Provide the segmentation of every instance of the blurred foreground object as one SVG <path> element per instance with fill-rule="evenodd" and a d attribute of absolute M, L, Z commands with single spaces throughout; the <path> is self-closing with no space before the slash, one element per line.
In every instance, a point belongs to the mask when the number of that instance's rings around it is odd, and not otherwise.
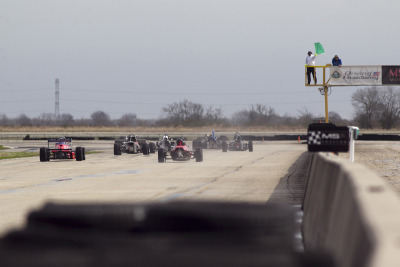
<path fill-rule="evenodd" d="M 2 266 L 99 266 L 268 266 L 326 266 L 333 266 L 328 257 L 315 254 L 305 255 L 294 251 L 293 241 L 295 221 L 293 207 L 277 204 L 258 204 L 207 202 L 177 202 L 141 204 L 96 204 L 68 205 L 48 204 L 40 210 L 30 213 L 27 225 L 25 229 L 7 234 L 0 242 L 0 257 Z"/>

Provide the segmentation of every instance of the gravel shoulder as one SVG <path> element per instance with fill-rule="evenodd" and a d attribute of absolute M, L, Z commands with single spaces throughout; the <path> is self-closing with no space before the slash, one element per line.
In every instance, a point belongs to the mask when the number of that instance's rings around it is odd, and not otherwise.
<path fill-rule="evenodd" d="M 400 142 L 392 141 L 356 141 L 355 148 L 355 162 L 363 165 L 380 176 L 400 195 Z M 349 153 L 341 153 L 339 157 L 349 158 Z"/>

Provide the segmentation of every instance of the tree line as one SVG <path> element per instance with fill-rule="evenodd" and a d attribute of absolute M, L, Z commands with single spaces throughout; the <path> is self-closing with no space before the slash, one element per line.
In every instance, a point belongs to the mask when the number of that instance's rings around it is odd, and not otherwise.
<path fill-rule="evenodd" d="M 72 115 L 67 113 L 56 116 L 51 113 L 44 113 L 37 117 L 31 118 L 24 113 L 14 118 L 10 118 L 5 114 L 0 114 L 0 126 L 9 126 L 13 127 L 24 126 L 50 126 L 73 127 L 79 126 L 106 127 L 134 127 L 138 126 L 155 127 L 164 127 L 177 126 L 192 127 L 215 126 L 261 126 L 276 127 L 280 126 L 297 127 L 305 127 L 314 121 L 325 119 L 316 116 L 306 109 L 298 110 L 298 116 L 282 115 L 277 114 L 274 109 L 262 104 L 255 104 L 246 109 L 241 110 L 228 117 L 224 115 L 221 108 L 207 107 L 202 104 L 193 102 L 186 99 L 182 101 L 166 105 L 162 109 L 163 117 L 156 119 L 139 119 L 135 113 L 127 113 L 116 119 L 112 119 L 105 111 L 96 111 L 91 114 L 89 118 L 75 119 Z M 400 127 L 400 89 L 396 87 L 368 87 L 359 89 L 354 92 L 351 100 L 354 110 L 354 117 L 350 120 L 343 119 L 337 112 L 329 112 L 329 117 L 330 121 L 338 125 L 355 125 L 365 129 L 376 128 L 389 129 Z"/>
<path fill-rule="evenodd" d="M 355 110 L 354 120 L 358 125 L 359 127 L 368 129 L 375 128 L 389 129 L 398 128 L 400 125 L 400 89 L 397 87 L 378 87 L 374 86 L 372 87 L 362 88 L 357 90 L 352 96 L 352 104 Z"/>
<path fill-rule="evenodd" d="M 82 127 L 134 127 L 138 126 L 155 127 L 175 127 L 179 126 L 190 127 L 217 126 L 227 127 L 234 126 L 277 126 L 300 127 L 305 127 L 314 120 L 319 119 L 305 108 L 298 111 L 298 116 L 291 116 L 286 114 L 282 116 L 277 114 L 273 108 L 260 104 L 254 104 L 250 108 L 244 109 L 235 113 L 229 117 L 225 117 L 221 108 L 208 107 L 185 99 L 185 100 L 169 104 L 162 108 L 163 117 L 156 119 L 139 119 L 135 113 L 128 113 L 123 115 L 117 119 L 112 119 L 105 111 L 96 111 L 91 114 L 89 118 L 76 119 L 70 114 L 61 114 L 57 117 L 52 113 L 44 113 L 37 117 L 31 118 L 24 114 L 11 118 L 4 114 L 0 114 L 0 126 L 9 126 L 13 127 L 24 126 L 31 126 Z M 330 112 L 330 117 L 334 119 L 337 124 L 348 124 L 349 122 L 341 118 L 340 115 L 334 112 Z"/>

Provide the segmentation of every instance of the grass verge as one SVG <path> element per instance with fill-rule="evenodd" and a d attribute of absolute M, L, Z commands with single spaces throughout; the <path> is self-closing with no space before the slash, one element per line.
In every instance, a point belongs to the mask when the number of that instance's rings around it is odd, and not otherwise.
<path fill-rule="evenodd" d="M 8 159 L 17 158 L 30 157 L 34 157 L 39 156 L 39 153 L 37 152 L 4 152 L 0 151 L 0 159 Z"/>
<path fill-rule="evenodd" d="M 92 151 L 85 151 L 85 153 L 86 155 L 91 154 L 95 154 L 104 153 L 104 151 L 100 151 L 94 150 Z"/>

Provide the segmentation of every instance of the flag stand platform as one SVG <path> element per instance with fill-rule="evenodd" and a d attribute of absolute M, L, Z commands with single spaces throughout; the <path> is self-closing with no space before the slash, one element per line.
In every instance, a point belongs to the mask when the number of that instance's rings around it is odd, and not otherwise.
<path fill-rule="evenodd" d="M 320 71 L 322 68 L 322 83 L 312 83 L 308 84 L 307 75 L 307 66 L 305 66 L 305 86 L 318 87 L 321 94 L 325 96 L 325 120 L 327 124 L 329 122 L 328 111 L 328 102 L 329 88 L 333 86 L 400 86 L 400 65 L 356 65 L 334 66 L 327 64 L 324 66 L 314 66 L 314 77 L 317 77 L 317 71 L 321 75 Z M 325 73 L 328 68 L 329 70 L 329 74 Z"/>

